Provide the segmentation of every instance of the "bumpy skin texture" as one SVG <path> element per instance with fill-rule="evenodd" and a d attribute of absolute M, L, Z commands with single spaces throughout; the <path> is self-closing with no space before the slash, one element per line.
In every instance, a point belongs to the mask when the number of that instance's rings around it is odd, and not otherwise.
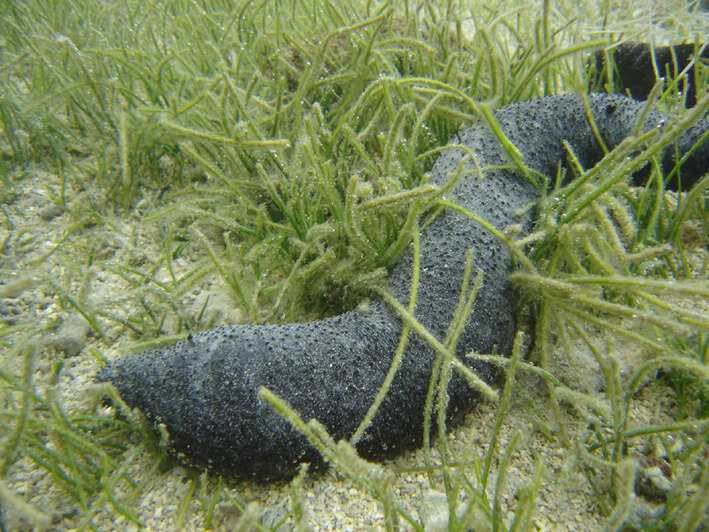
<path fill-rule="evenodd" d="M 104 368 L 98 379 L 112 382 L 128 404 L 140 408 L 153 422 L 166 424 L 174 451 L 192 463 L 207 464 L 234 475 L 270 479 L 292 476 L 300 461 L 322 464 L 322 459 L 306 440 L 255 395 L 263 385 L 288 401 L 304 419 L 317 418 L 336 440 L 351 436 L 373 400 L 387 372 L 400 335 L 401 321 L 385 303 L 376 300 L 367 311 L 354 311 L 315 322 L 274 326 L 247 325 L 223 327 L 196 334 L 172 347 L 118 360 Z M 506 280 L 511 269 L 510 252 L 489 232 L 458 213 L 446 211 L 421 234 L 421 275 L 416 317 L 440 338 L 444 337 L 458 300 L 466 250 L 473 248 L 475 267 L 484 270 L 484 283 L 459 343 L 458 352 L 509 352 L 513 338 L 517 297 Z M 564 95 L 507 106 L 494 113 L 502 129 L 524 155 L 527 166 L 551 177 L 565 157 L 562 140 L 568 141 L 584 166 L 589 167 L 602 156 L 578 96 Z M 405 356 L 390 392 L 357 450 L 366 457 L 382 457 L 420 444 L 424 400 L 435 355 L 427 344 L 412 333 Z M 515 213 L 537 199 L 537 190 L 511 170 L 490 170 L 481 181 L 468 162 L 469 171 L 452 192 L 453 199 L 500 228 L 517 223 L 527 232 L 532 226 L 533 210 L 521 217 Z M 604 142 L 611 148 L 631 133 L 641 103 L 621 96 L 590 95 L 590 105 Z M 482 168 L 510 162 L 493 133 L 478 123 L 451 139 L 473 149 Z M 450 420 L 456 421 L 474 405 L 478 397 L 457 374 L 450 383 Z M 412 269 L 412 252 L 406 251 L 394 269 L 389 285 L 393 295 L 406 306 Z M 444 152 L 432 169 L 432 181 L 442 185 L 456 169 L 464 151 L 455 148 Z M 709 156 L 709 143 L 705 143 L 689 163 L 706 172 Z M 679 141 L 679 154 L 691 146 L 708 124 L 704 123 Z M 474 364 L 474 368 L 483 379 L 491 381 L 495 374 L 489 367 Z M 652 113 L 645 127 L 655 127 L 665 117 Z"/>

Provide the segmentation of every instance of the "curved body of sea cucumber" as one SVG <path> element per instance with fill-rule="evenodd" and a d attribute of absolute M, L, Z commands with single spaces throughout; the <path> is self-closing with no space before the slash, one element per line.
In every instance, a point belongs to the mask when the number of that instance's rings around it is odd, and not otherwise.
<path fill-rule="evenodd" d="M 374 301 L 366 311 L 356 310 L 316 322 L 271 326 L 245 325 L 222 327 L 196 334 L 170 347 L 120 359 L 104 368 L 98 379 L 111 381 L 128 404 L 141 409 L 151 421 L 166 425 L 172 449 L 192 463 L 205 464 L 236 475 L 268 479 L 292 476 L 301 461 L 322 464 L 321 457 L 305 438 L 256 396 L 259 386 L 265 386 L 289 402 L 304 419 L 317 418 L 336 440 L 351 436 L 366 413 L 386 375 L 400 335 L 401 321 L 384 302 Z M 457 212 L 443 212 L 421 235 L 421 271 L 416 317 L 439 338 L 444 337 L 458 300 L 467 249 L 473 248 L 475 269 L 483 269 L 484 281 L 458 345 L 458 352 L 509 352 L 515 328 L 516 295 L 507 281 L 511 266 L 509 250 L 488 231 Z M 547 176 L 555 176 L 558 164 L 565 160 L 564 139 L 571 145 L 581 164 L 589 168 L 602 154 L 587 120 L 580 96 L 563 95 L 507 106 L 494 112 L 500 127 L 523 154 L 525 165 Z M 383 404 L 357 448 L 364 457 L 382 457 L 419 444 L 422 436 L 423 404 L 435 355 L 427 344 L 412 332 L 401 367 Z M 538 191 L 513 170 L 489 170 L 481 180 L 468 163 L 468 171 L 451 192 L 452 198 L 499 228 L 518 223 L 528 232 L 532 225 L 533 209 L 522 210 L 537 198 Z M 589 102 L 599 133 L 610 148 L 630 134 L 642 103 L 620 96 L 590 94 Z M 482 168 L 510 163 L 494 134 L 485 125 L 477 124 L 460 132 L 452 141 L 472 148 Z M 449 414 L 452 419 L 470 410 L 477 398 L 461 376 L 454 375 L 449 386 Z M 389 286 L 393 295 L 406 306 L 412 270 L 412 252 L 406 251 L 393 270 Z M 432 169 L 432 181 L 442 185 L 456 169 L 464 151 L 457 148 L 445 151 Z M 705 143 L 688 162 L 701 170 L 683 176 L 685 185 L 708 168 L 709 143 Z M 708 126 L 705 121 L 678 140 L 680 154 L 685 152 Z M 488 367 L 471 363 L 484 380 L 492 380 L 494 372 Z M 651 112 L 646 128 L 658 126 L 665 117 Z"/>

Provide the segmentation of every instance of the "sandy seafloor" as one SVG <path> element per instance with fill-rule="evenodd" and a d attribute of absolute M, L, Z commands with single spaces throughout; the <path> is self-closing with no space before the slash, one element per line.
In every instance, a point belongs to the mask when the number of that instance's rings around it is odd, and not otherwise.
<path fill-rule="evenodd" d="M 3 206 L 7 218 L 0 222 L 0 271 L 16 273 L 0 281 L 0 309 L 4 317 L 31 318 L 47 331 L 35 365 L 34 386 L 39 394 L 45 393 L 54 360 L 64 358 L 64 366 L 55 390 L 66 411 L 95 404 L 90 389 L 99 364 L 89 351 L 97 348 L 108 360 L 126 355 L 134 339 L 125 328 L 104 320 L 100 321 L 109 339 L 105 342 L 92 333 L 74 310 L 61 307 L 50 282 L 69 291 L 89 307 L 127 313 L 138 304 L 122 278 L 110 272 L 106 265 L 131 264 L 146 272 L 161 257 L 159 223 L 147 224 L 134 214 L 106 215 L 107 224 L 87 224 L 72 233 L 57 251 L 35 268 L 29 266 L 50 251 L 81 218 L 91 200 L 98 208 L 106 203 L 92 183 L 88 165 L 78 164 L 66 181 L 67 212 L 56 206 L 63 180 L 57 175 L 37 166 L 11 171 L 7 178 L 20 194 Z M 551 404 L 542 382 L 521 372 L 513 404 L 500 433 L 499 449 L 504 450 L 517 430 L 521 436 L 506 475 L 501 500 L 501 512 L 508 524 L 518 504 L 514 493 L 532 480 L 538 460 L 543 466 L 542 486 L 537 495 L 532 523 L 537 530 L 602 530 L 605 521 L 587 480 L 578 467 L 574 449 L 547 438 L 534 424 L 529 405 L 550 425 L 554 425 Z M 332 469 L 319 476 L 306 478 L 304 485 L 304 508 L 309 525 L 315 530 L 378 530 L 385 525 L 380 505 Z M 142 447 L 129 472 L 144 488 L 139 497 L 128 505 L 148 530 L 174 530 L 180 505 L 190 488 L 189 472 L 178 466 L 164 472 L 154 472 L 155 457 Z M 48 474 L 25 455 L 12 465 L 0 487 L 22 499 L 46 519 L 48 530 L 72 530 L 79 526 L 82 517 L 73 501 Z M 405 454 L 384 464 L 395 472 L 394 497 L 414 518 L 424 521 L 434 531 L 436 511 L 423 506 L 424 496 L 435 501 L 426 474 L 420 470 L 424 453 L 418 451 Z M 265 527 L 287 516 L 292 501 L 289 486 L 285 483 L 265 485 L 226 481 L 229 494 L 243 503 L 256 502 Z M 204 278 L 183 296 L 185 310 L 197 315 L 208 295 L 207 315 L 215 323 L 238 323 L 244 320 L 218 275 Z M 473 459 L 483 459 L 495 421 L 497 405 L 484 402 L 467 417 L 464 424 L 450 433 L 448 443 L 452 451 L 473 444 Z M 672 420 L 677 407 L 673 390 L 651 381 L 633 399 L 630 425 L 658 424 Z M 602 388 L 599 369 L 586 347 L 578 344 L 570 355 L 558 352 L 551 368 L 572 387 L 594 391 Z M 616 338 L 594 338 L 629 369 L 638 366 L 648 354 Z M 221 497 L 214 510 L 213 530 L 232 530 L 241 516 L 231 499 Z M 108 511 L 108 503 L 90 521 L 95 530 L 135 530 L 136 526 Z M 178 276 L 206 260 L 203 250 L 191 246 L 173 263 Z M 185 514 L 181 530 L 203 530 L 204 510 L 197 502 L 192 502 Z M 23 509 L 3 507 L 7 530 L 31 530 Z M 561 412 L 572 438 L 583 432 L 588 422 L 565 404 Z M 0 363 L 7 372 L 22 375 L 22 359 L 0 351 Z M 697 277 L 707 278 L 706 250 L 696 250 Z M 493 464 L 488 497 L 493 500 L 499 454 Z M 93 266 L 85 268 L 87 248 L 94 252 Z M 58 347 L 79 350 L 73 357 L 55 351 Z M 151 213 L 148 201 L 135 207 L 137 212 Z M 637 507 L 652 510 L 640 497 L 633 502 Z M 208 489 L 215 490 L 216 475 L 209 475 Z M 164 266 L 157 273 L 158 279 L 169 279 Z M 174 331 L 174 324 L 167 322 L 162 329 L 168 334 Z M 81 274 L 90 271 L 89 282 L 83 283 Z M 441 491 L 441 479 L 436 478 L 436 489 Z M 476 485 L 472 472 L 467 478 Z M 697 311 L 709 312 L 707 305 Z"/>
<path fill-rule="evenodd" d="M 133 339 L 123 327 L 101 320 L 109 341 L 102 341 L 90 332 L 73 309 L 61 309 L 55 292 L 50 289 L 49 280 L 73 293 L 92 309 L 129 310 L 137 301 L 131 298 L 125 281 L 106 268 L 111 264 L 135 264 L 145 271 L 161 257 L 159 230 L 160 222 L 144 223 L 138 215 L 107 216 L 108 225 L 89 224 L 69 236 L 61 247 L 34 270 L 28 266 L 55 246 L 91 200 L 100 206 L 100 193 L 89 184 L 82 190 L 74 179 L 66 181 L 66 195 L 75 215 L 57 208 L 55 200 L 61 185 L 60 176 L 35 167 L 10 174 L 9 178 L 22 193 L 5 207 L 13 225 L 0 227 L 0 240 L 8 243 L 0 258 L 0 268 L 17 272 L 13 279 L 5 279 L 3 306 L 20 316 L 30 316 L 48 328 L 45 347 L 39 353 L 35 371 L 35 387 L 39 393 L 46 389 L 53 360 L 63 356 L 65 365 L 55 389 L 66 411 L 94 404 L 89 390 L 100 363 L 87 353 L 94 347 L 110 360 L 125 355 Z M 513 404 L 500 435 L 499 449 L 506 449 L 516 430 L 521 436 L 505 480 L 501 512 L 509 522 L 517 505 L 515 492 L 533 479 L 537 458 L 543 466 L 542 486 L 537 495 L 533 523 L 538 530 L 602 530 L 604 520 L 587 480 L 577 466 L 574 449 L 547 438 L 535 425 L 528 405 L 533 405 L 540 417 L 553 427 L 553 416 L 545 385 L 521 371 Z M 332 469 L 321 476 L 305 478 L 304 489 L 305 513 L 314 530 L 377 530 L 384 526 L 381 506 Z M 129 471 L 135 480 L 146 485 L 140 496 L 129 505 L 148 530 L 174 530 L 179 506 L 190 487 L 187 471 L 181 467 L 154 473 L 155 456 L 143 450 Z M 25 455 L 10 468 L 4 485 L 48 518 L 50 530 L 70 530 L 78 526 L 82 516 L 75 511 L 76 505 L 42 468 Z M 426 474 L 419 469 L 423 464 L 422 451 L 406 453 L 385 465 L 397 472 L 394 490 L 395 499 L 416 519 L 428 519 L 428 528 L 434 530 L 436 511 L 423 509 L 423 496 L 430 488 Z M 227 481 L 230 493 L 242 503 L 257 502 L 267 524 L 286 517 L 291 503 L 290 487 L 284 483 L 267 485 Z M 217 275 L 206 277 L 184 295 L 185 311 L 198 313 L 207 294 L 212 296 L 207 311 L 217 323 L 235 323 L 243 320 Z M 472 442 L 474 459 L 483 459 L 494 426 L 497 404 L 483 403 L 468 416 L 464 425 L 451 432 L 448 444 L 453 451 Z M 631 426 L 669 422 L 676 406 L 673 391 L 654 382 L 644 387 L 633 401 Z M 600 371 L 584 345 L 576 345 L 571 357 L 559 353 L 552 368 L 574 388 L 593 390 L 601 388 Z M 636 367 L 647 354 L 614 338 L 598 337 L 599 346 L 619 357 L 621 366 Z M 221 498 L 214 509 L 213 529 L 230 531 L 241 516 L 232 501 Z M 107 505 L 90 521 L 96 530 L 133 530 L 136 526 L 106 511 Z M 203 251 L 191 246 L 174 264 L 177 277 L 205 259 Z M 192 502 L 184 517 L 183 530 L 203 530 L 204 512 L 200 504 Z M 572 439 L 584 431 L 587 421 L 566 406 L 561 409 Z M 5 510 L 6 525 L 12 530 L 30 529 L 20 514 Z M 86 271 L 83 253 L 90 247 L 96 252 L 89 281 L 81 286 L 81 273 Z M 3 353 L 3 368 L 19 375 L 23 369 L 20 357 L 9 360 Z M 74 357 L 55 352 L 54 348 L 74 340 L 80 350 Z M 499 454 L 494 462 L 488 496 L 493 499 Z M 707 278 L 706 257 L 698 262 L 701 277 Z M 164 266 L 157 273 L 158 279 L 168 279 Z M 208 486 L 211 491 L 216 485 L 216 476 L 211 475 Z M 436 489 L 441 491 L 441 479 L 436 478 Z M 476 483 L 471 467 L 469 482 Z M 163 329 L 172 333 L 170 322 Z M 18 288 L 9 294 L 7 286 Z M 435 502 L 435 493 L 427 496 Z"/>

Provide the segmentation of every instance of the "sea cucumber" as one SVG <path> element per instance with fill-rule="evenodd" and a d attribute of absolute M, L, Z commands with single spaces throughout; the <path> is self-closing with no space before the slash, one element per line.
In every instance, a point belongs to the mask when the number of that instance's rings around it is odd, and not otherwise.
<path fill-rule="evenodd" d="M 259 386 L 265 386 L 289 402 L 304 419 L 317 418 L 337 441 L 351 436 L 367 411 L 387 373 L 400 336 L 401 320 L 387 304 L 377 299 L 365 310 L 356 310 L 318 321 L 280 325 L 248 325 L 226 326 L 195 334 L 171 347 L 117 360 L 104 368 L 97 379 L 113 383 L 126 403 L 143 411 L 152 422 L 166 425 L 172 450 L 191 464 L 207 465 L 236 476 L 270 479 L 292 477 L 301 461 L 323 465 L 322 458 L 301 434 L 256 396 Z M 458 300 L 467 249 L 473 248 L 474 266 L 483 270 L 484 280 L 458 345 L 458 355 L 468 351 L 509 353 L 513 339 L 517 296 L 507 279 L 512 267 L 509 250 L 492 233 L 451 209 L 438 216 L 421 234 L 421 275 L 415 317 L 439 338 L 444 337 Z M 561 141 L 568 141 L 583 167 L 591 167 L 602 155 L 579 95 L 560 95 L 506 106 L 493 113 L 502 130 L 521 152 L 528 168 L 552 177 L 567 156 Z M 468 160 L 466 174 L 450 193 L 450 199 L 478 214 L 499 229 L 518 223 L 526 233 L 533 225 L 534 209 L 523 209 L 535 201 L 539 190 L 509 167 L 509 158 L 491 129 L 479 122 L 455 135 L 451 142 L 471 147 L 481 167 L 508 166 L 487 171 L 481 180 Z M 427 343 L 412 332 L 402 364 L 389 393 L 357 448 L 361 456 L 378 458 L 421 444 L 424 400 L 435 355 Z M 612 148 L 631 133 L 643 104 L 623 96 L 591 94 L 588 99 L 595 123 L 607 147 Z M 454 423 L 480 399 L 457 373 L 449 384 L 449 416 Z M 393 296 L 406 306 L 412 273 L 412 251 L 406 251 L 392 271 L 389 287 Z M 455 148 L 444 151 L 431 171 L 432 182 L 443 185 L 456 170 L 465 151 Z M 705 142 L 688 160 L 682 181 L 687 187 L 708 169 L 709 143 Z M 685 153 L 709 126 L 706 119 L 678 139 L 678 153 Z M 483 380 L 492 381 L 496 373 L 488 366 L 466 361 Z M 670 119 L 652 111 L 644 128 L 659 127 Z M 675 150 L 668 150 L 664 165 L 671 169 Z"/>
<path fill-rule="evenodd" d="M 696 104 L 697 90 L 696 85 L 696 62 L 690 66 L 691 61 L 695 58 L 695 52 L 699 52 L 696 61 L 709 61 L 709 45 L 679 44 L 664 46 L 655 46 L 641 42 L 624 42 L 606 52 L 603 50 L 596 52 L 593 57 L 596 72 L 594 83 L 600 87 L 606 80 L 607 74 L 611 75 L 616 91 L 623 93 L 627 90 L 634 99 L 641 100 L 647 99 L 657 79 L 656 77 L 675 76 L 689 66 L 686 76 L 685 104 L 688 109 Z M 606 60 L 606 54 L 613 58 L 610 63 L 612 69 L 609 73 L 605 72 L 609 64 Z"/>

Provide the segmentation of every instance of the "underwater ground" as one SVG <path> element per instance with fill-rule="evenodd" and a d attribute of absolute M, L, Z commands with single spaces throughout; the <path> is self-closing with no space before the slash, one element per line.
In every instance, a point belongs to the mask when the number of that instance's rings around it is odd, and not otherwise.
<path fill-rule="evenodd" d="M 667 192 L 655 149 L 673 139 L 639 136 L 607 155 L 596 171 L 567 164 L 572 184 L 552 191 L 538 203 L 539 225 L 525 242 L 506 232 L 512 246 L 530 260 L 512 279 L 523 295 L 516 356 L 493 359 L 507 370 L 496 401 L 483 401 L 459 428 L 434 436 L 428 447 L 373 465 L 340 451 L 328 472 L 272 484 L 245 482 L 179 465 L 165 451 L 169 435 L 148 425 L 138 412 L 102 400 L 111 390 L 92 379 L 105 362 L 164 345 L 219 324 L 300 322 L 344 311 L 371 297 L 396 259 L 385 252 L 400 238 L 409 238 L 408 214 L 436 193 L 422 186 L 439 150 L 458 129 L 477 119 L 475 101 L 494 107 L 545 95 L 614 88 L 608 75 L 592 82 L 588 57 L 633 39 L 655 44 L 707 42 L 709 14 L 690 2 L 531 2 L 219 1 L 8 1 L 0 10 L 0 530 L 367 530 L 694 530 L 706 527 L 709 504 L 709 176 L 682 193 Z M 688 127 L 708 114 L 707 67 L 696 66 L 697 106 L 684 109 L 687 72 L 668 72 L 649 103 Z M 630 187 L 631 159 L 647 161 L 647 187 Z M 353 175 L 359 200 L 352 201 Z"/>

